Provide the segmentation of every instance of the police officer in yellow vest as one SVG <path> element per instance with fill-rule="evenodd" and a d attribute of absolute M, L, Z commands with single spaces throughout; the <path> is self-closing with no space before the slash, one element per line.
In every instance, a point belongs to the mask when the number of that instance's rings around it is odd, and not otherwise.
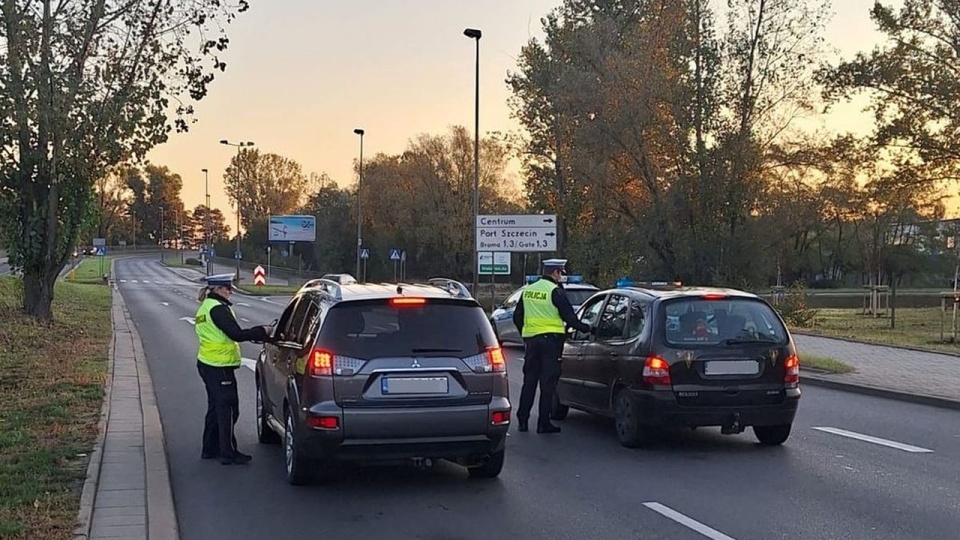
<path fill-rule="evenodd" d="M 198 371 L 205 385 L 207 396 L 207 408 L 202 443 L 202 459 L 219 459 L 223 465 L 248 463 L 253 457 L 239 452 L 234 434 L 234 426 L 239 416 L 239 402 L 235 370 L 241 366 L 241 350 L 239 341 L 267 341 L 273 331 L 268 325 L 243 330 L 238 324 L 229 299 L 233 291 L 233 274 L 222 274 L 206 277 L 207 285 L 199 292 L 198 299 L 201 303 L 195 318 L 195 329 L 199 341 L 198 362 Z"/>
<path fill-rule="evenodd" d="M 537 433 L 558 433 L 561 429 L 549 421 L 557 383 L 560 376 L 560 358 L 566 333 L 566 325 L 583 332 L 591 332 L 591 327 L 578 319 L 571 304 L 564 291 L 559 285 L 565 272 L 566 259 L 551 259 L 543 262 L 544 274 L 539 280 L 525 288 L 513 314 L 513 320 L 523 338 L 525 347 L 524 377 L 521 395 L 516 415 L 519 431 L 524 432 L 528 431 L 528 422 L 538 384 L 540 391 Z"/>

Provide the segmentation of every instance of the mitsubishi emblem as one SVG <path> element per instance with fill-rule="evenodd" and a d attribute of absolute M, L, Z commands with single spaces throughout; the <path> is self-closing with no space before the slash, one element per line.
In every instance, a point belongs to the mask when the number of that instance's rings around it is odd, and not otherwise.
<path fill-rule="evenodd" d="M 412 364 L 411 367 L 412 368 L 420 368 L 421 366 L 421 365 L 417 359 L 414 359 Z"/>

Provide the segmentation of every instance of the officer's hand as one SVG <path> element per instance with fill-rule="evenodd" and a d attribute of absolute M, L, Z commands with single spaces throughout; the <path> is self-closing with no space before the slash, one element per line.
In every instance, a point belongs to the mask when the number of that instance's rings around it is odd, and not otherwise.
<path fill-rule="evenodd" d="M 272 336 L 274 331 L 273 327 L 268 325 L 264 325 L 262 328 L 263 328 L 268 336 Z"/>

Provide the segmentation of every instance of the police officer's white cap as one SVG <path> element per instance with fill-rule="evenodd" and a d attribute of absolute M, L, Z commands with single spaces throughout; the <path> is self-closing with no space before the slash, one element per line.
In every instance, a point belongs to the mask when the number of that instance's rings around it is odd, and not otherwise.
<path fill-rule="evenodd" d="M 234 288 L 233 283 L 234 276 L 231 272 L 226 274 L 221 274 L 208 276 L 204 278 L 208 287 L 212 288 L 217 287 Z"/>
<path fill-rule="evenodd" d="M 560 270 L 564 270 L 566 265 L 567 261 L 566 259 L 547 259 L 542 262 L 543 267 L 545 271 Z"/>

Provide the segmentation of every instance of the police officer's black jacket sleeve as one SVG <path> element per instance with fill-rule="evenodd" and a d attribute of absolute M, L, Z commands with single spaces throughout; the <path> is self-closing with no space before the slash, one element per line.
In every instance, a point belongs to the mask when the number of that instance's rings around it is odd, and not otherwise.
<path fill-rule="evenodd" d="M 559 286 L 553 290 L 551 299 L 554 305 L 558 310 L 560 316 L 568 326 L 582 332 L 589 332 L 591 327 L 578 319 L 571 303 L 563 290 Z"/>
<path fill-rule="evenodd" d="M 242 329 L 239 325 L 229 309 L 226 305 L 221 304 L 212 308 L 210 314 L 212 322 L 232 340 L 237 342 L 254 341 L 265 341 L 269 338 L 263 327 L 255 327 L 247 329 Z"/>
<path fill-rule="evenodd" d="M 513 315 L 513 321 L 521 336 L 522 334 L 524 318 L 524 311 L 522 295 L 515 308 Z"/>

